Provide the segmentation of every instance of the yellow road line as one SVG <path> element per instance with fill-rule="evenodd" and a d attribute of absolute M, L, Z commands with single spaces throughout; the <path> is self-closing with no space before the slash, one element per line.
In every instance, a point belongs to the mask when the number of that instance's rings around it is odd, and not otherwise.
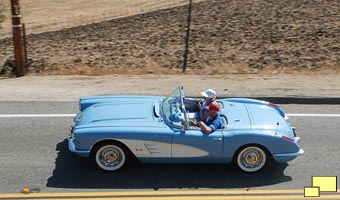
<path fill-rule="evenodd" d="M 127 200 L 131 199 L 148 200 L 160 199 L 165 200 L 175 199 L 178 200 L 186 200 L 190 199 L 205 200 L 236 199 L 234 200 L 249 199 L 272 199 L 276 200 L 283 199 L 305 199 L 303 190 L 207 190 L 203 189 L 201 190 L 171 190 L 149 191 L 141 190 L 143 191 L 124 191 L 102 192 L 71 192 L 61 193 L 63 192 L 50 193 L 8 194 L 0 194 L 0 199 L 41 199 L 66 200 L 70 199 L 74 200 L 81 199 L 89 199 L 93 200 L 100 199 L 111 200 L 123 199 Z M 321 193 L 318 199 L 340 199 L 340 194 L 332 193 Z"/>
<path fill-rule="evenodd" d="M 338 200 L 340 197 L 340 195 L 334 195 L 336 196 L 329 195 L 317 197 L 312 198 L 295 195 L 290 195 L 288 196 L 265 196 L 267 197 L 259 196 L 224 196 L 214 197 L 216 196 L 210 197 L 175 197 L 177 196 L 171 197 L 162 197 L 162 200 L 215 200 L 301 200 L 299 199 L 310 200 L 325 199 L 334 200 L 332 199 Z M 152 197 L 154 198 L 146 197 L 138 197 L 128 198 L 124 197 L 116 198 L 109 198 L 105 197 L 97 198 L 90 198 L 85 197 L 81 198 L 24 198 L 19 199 L 15 198 L 17 200 L 23 200 L 27 199 L 32 200 L 41 200 L 39 199 L 48 200 L 88 200 L 86 199 L 93 200 L 157 200 L 160 198 L 158 197 Z"/>

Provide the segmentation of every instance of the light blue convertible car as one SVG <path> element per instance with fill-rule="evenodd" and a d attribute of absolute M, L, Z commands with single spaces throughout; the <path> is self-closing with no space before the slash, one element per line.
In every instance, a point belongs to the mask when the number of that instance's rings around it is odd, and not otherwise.
<path fill-rule="evenodd" d="M 304 153 L 298 143 L 299 139 L 295 133 L 295 128 L 290 125 L 284 111 L 276 105 L 263 101 L 241 98 L 229 98 L 217 100 L 220 107 L 220 114 L 226 126 L 210 134 L 206 134 L 199 128 L 191 125 L 191 121 L 198 109 L 197 105 L 199 98 L 185 98 L 183 87 L 179 86 L 169 97 L 155 96 L 95 96 L 81 98 L 79 104 L 80 111 L 74 119 L 74 125 L 69 136 L 69 150 L 83 157 L 91 157 L 101 169 L 108 171 L 115 171 L 126 165 L 130 159 L 136 158 L 143 163 L 216 163 L 225 164 L 233 162 L 242 170 L 246 172 L 256 172 L 262 169 L 271 159 L 277 162 L 287 162 Z"/>

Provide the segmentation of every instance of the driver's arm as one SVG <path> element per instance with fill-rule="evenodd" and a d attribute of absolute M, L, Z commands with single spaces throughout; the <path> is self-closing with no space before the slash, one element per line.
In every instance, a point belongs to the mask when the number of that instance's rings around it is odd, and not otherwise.
<path fill-rule="evenodd" d="M 213 132 L 213 130 L 202 121 L 200 121 L 198 122 L 202 130 L 207 134 L 209 134 Z"/>

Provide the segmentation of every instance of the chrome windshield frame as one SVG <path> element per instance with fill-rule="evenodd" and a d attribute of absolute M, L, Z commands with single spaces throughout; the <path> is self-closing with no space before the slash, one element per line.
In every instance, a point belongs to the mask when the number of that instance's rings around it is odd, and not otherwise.
<path fill-rule="evenodd" d="M 181 105 L 184 116 L 184 129 L 187 130 L 189 128 L 188 115 L 185 108 L 184 101 L 185 96 L 184 91 L 184 90 L 183 86 L 179 86 L 180 95 Z"/>
<path fill-rule="evenodd" d="M 185 95 L 184 94 L 183 86 L 180 86 L 166 98 L 161 100 L 161 108 L 160 106 L 161 111 L 161 115 L 165 123 L 171 127 L 178 129 L 185 130 L 188 128 L 188 118 L 187 113 L 185 109 L 184 102 Z M 172 117 L 176 115 L 178 115 L 175 117 L 181 117 L 181 119 L 176 120 L 180 120 L 184 123 L 180 123 L 172 118 Z"/>

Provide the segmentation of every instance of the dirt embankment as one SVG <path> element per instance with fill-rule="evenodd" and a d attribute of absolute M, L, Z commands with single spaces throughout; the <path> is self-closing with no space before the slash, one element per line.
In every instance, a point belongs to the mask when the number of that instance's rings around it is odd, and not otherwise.
<path fill-rule="evenodd" d="M 340 73 L 340 2 L 331 0 L 216 0 L 210 0 L 193 4 L 190 42 L 187 73 L 205 73 L 209 74 L 230 73 Z M 182 70 L 187 12 L 187 7 L 183 6 L 94 24 L 28 36 L 28 55 L 34 61 L 29 69 L 29 73 L 50 74 L 97 74 L 120 73 L 175 73 Z M 13 49 L 10 39 L 0 40 L 0 67 L 12 54 Z M 2 73 L 8 75 L 8 68 L 3 66 Z"/>

